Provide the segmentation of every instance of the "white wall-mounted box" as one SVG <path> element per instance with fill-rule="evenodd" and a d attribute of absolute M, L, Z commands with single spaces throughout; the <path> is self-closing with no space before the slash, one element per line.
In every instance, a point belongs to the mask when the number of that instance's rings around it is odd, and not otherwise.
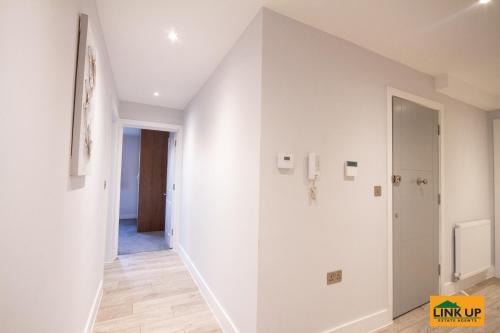
<path fill-rule="evenodd" d="M 354 161 L 346 161 L 345 164 L 345 176 L 348 177 L 355 177 L 357 176 L 358 168 L 358 162 Z"/>
<path fill-rule="evenodd" d="M 293 153 L 279 153 L 277 157 L 277 168 L 285 170 L 289 170 L 294 168 L 294 157 Z"/>

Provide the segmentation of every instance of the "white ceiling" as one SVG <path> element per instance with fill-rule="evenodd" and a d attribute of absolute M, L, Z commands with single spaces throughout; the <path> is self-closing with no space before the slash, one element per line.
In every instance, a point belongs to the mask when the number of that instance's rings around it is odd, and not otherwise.
<path fill-rule="evenodd" d="M 251 0 L 97 0 L 99 14 L 111 60 L 112 67 L 121 100 L 164 106 L 179 109 L 183 109 L 207 79 L 251 21 L 261 6 L 259 1 Z M 166 36 L 172 28 L 178 33 L 179 41 L 173 45 Z M 153 96 L 153 92 L 160 92 L 158 97 Z"/>
<path fill-rule="evenodd" d="M 335 35 L 433 76 L 445 74 L 476 87 L 479 92 L 500 98 L 500 0 L 494 0 L 486 5 L 479 5 L 476 0 L 262 0 L 97 0 L 99 12 L 118 88 L 120 99 L 142 103 L 183 109 L 204 83 L 250 22 L 262 5 L 300 21 Z M 179 43 L 171 44 L 166 35 L 172 28 L 179 33 Z M 152 96 L 155 91 L 160 93 L 159 97 Z"/>

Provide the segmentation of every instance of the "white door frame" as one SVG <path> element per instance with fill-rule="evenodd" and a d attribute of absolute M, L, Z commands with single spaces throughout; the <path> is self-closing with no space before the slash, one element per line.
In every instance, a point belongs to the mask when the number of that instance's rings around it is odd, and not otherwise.
<path fill-rule="evenodd" d="M 441 273 L 439 276 L 439 294 L 442 294 L 444 281 L 443 267 L 444 239 L 443 225 L 445 220 L 444 214 L 445 200 L 443 193 L 445 182 L 444 145 L 445 130 L 444 125 L 444 115 L 445 111 L 443 105 L 434 101 L 396 89 L 391 87 L 387 87 L 387 199 L 387 206 L 388 254 L 388 307 L 392 321 L 393 315 L 393 193 L 392 189 L 393 161 L 393 127 L 392 118 L 393 106 L 392 101 L 393 97 L 398 97 L 438 111 L 440 130 L 440 135 L 438 140 L 439 152 L 439 192 L 441 195 L 441 202 L 439 206 L 439 228 L 438 243 L 439 253 L 439 264 L 441 268 Z"/>
<path fill-rule="evenodd" d="M 123 128 L 128 127 L 133 128 L 172 132 L 177 134 L 176 138 L 177 142 L 175 153 L 174 178 L 175 188 L 173 202 L 173 206 L 172 227 L 174 231 L 172 246 L 173 251 L 177 250 L 178 244 L 179 234 L 180 198 L 181 180 L 183 127 L 179 125 L 154 122 L 141 121 L 121 118 L 117 122 L 115 126 L 116 143 L 114 161 L 115 159 L 114 168 L 111 174 L 113 178 L 113 189 L 111 189 L 112 201 L 111 208 L 113 211 L 111 217 L 111 234 L 106 237 L 106 241 L 113 246 L 106 246 L 112 253 L 106 253 L 106 262 L 112 262 L 118 255 L 119 221 L 120 192 L 121 184 L 121 171 L 122 157 L 123 135 Z"/>

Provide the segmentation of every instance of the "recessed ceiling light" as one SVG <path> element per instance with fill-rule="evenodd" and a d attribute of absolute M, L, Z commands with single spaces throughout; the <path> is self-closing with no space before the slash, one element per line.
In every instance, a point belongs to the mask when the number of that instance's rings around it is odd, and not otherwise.
<path fill-rule="evenodd" d="M 173 43 L 175 43 L 179 40 L 177 32 L 174 30 L 170 30 L 169 34 L 168 32 L 168 36 L 169 40 Z"/>
<path fill-rule="evenodd" d="M 159 95 L 159 92 L 155 92 L 152 94 L 156 97 L 160 96 Z"/>
<path fill-rule="evenodd" d="M 482 4 L 486 4 L 490 2 L 492 0 L 479 0 L 479 3 Z"/>

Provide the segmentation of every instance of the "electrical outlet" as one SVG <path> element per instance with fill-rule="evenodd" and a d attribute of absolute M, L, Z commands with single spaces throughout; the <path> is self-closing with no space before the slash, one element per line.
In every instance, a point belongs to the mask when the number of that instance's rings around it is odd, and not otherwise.
<path fill-rule="evenodd" d="M 327 285 L 329 285 L 341 282 L 342 280 L 342 270 L 336 270 L 338 271 L 328 272 L 327 275 Z"/>
<path fill-rule="evenodd" d="M 377 197 L 381 197 L 382 195 L 382 187 L 380 186 L 374 186 L 374 196 Z"/>

